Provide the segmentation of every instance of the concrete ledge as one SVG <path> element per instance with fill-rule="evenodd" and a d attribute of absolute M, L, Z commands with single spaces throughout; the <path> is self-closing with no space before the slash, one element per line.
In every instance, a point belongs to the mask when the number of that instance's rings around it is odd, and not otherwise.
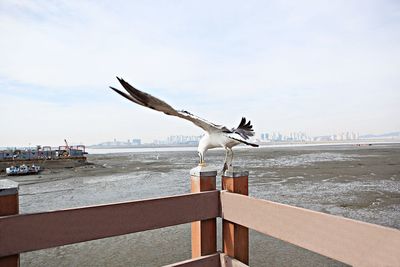
<path fill-rule="evenodd" d="M 225 171 L 223 175 L 225 177 L 229 177 L 233 178 L 244 177 L 244 176 L 248 177 L 249 175 L 249 171 L 245 170 L 235 169 L 229 169 Z"/>
<path fill-rule="evenodd" d="M 18 193 L 19 185 L 18 183 L 8 179 L 4 179 L 0 180 L 0 196 L 14 195 Z"/>
<path fill-rule="evenodd" d="M 200 165 L 190 170 L 190 174 L 191 176 L 204 177 L 215 177 L 217 174 L 217 170 L 214 169 L 210 167 Z"/>

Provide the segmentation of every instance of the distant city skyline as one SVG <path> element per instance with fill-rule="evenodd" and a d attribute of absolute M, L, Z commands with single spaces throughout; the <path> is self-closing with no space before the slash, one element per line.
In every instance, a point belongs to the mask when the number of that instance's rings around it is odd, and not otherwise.
<path fill-rule="evenodd" d="M 165 101 L 177 109 L 183 109 L 217 124 L 236 127 L 243 116 L 251 120 L 256 133 L 275 131 L 285 133 L 293 131 L 319 136 L 348 131 L 369 134 L 400 131 L 400 15 L 400 2 L 394 0 L 372 1 L 241 1 L 167 1 L 163 2 L 113 1 L 20 1 L 2 0 L 0 4 L 0 36 L 0 146 L 24 146 L 40 144 L 59 145 L 66 139 L 77 143 L 92 144 L 99 143 L 117 136 L 124 141 L 137 135 L 144 143 L 177 134 L 191 136 L 202 135 L 202 130 L 188 122 L 146 109 L 128 102 L 110 90 L 108 86 L 119 86 L 115 76 L 120 76 L 139 88 Z"/>
<path fill-rule="evenodd" d="M 349 141 L 362 140 L 377 137 L 347 131 L 339 133 L 331 134 L 320 136 L 311 136 L 303 132 L 291 132 L 288 134 L 284 134 L 276 132 L 256 134 L 252 140 L 260 142 L 282 142 L 286 141 L 301 142 L 342 141 Z M 142 139 L 135 137 L 134 139 L 122 140 L 115 138 L 111 141 L 106 141 L 95 144 L 87 144 L 92 146 L 103 147 L 128 146 L 153 145 L 197 145 L 202 136 L 203 135 L 195 136 L 173 135 L 164 138 L 155 140 L 148 142 L 142 142 Z M 382 135 L 377 136 L 378 139 L 391 139 L 395 138 L 395 140 L 400 141 L 400 131 L 395 133 L 382 133 Z"/>
<path fill-rule="evenodd" d="M 386 141 L 389 140 L 400 142 L 400 131 L 396 132 L 383 133 L 375 135 L 354 133 L 349 131 L 325 135 L 315 136 L 308 135 L 307 133 L 293 131 L 289 133 L 283 133 L 275 131 L 269 133 L 265 132 L 260 134 L 256 133 L 252 140 L 254 142 L 264 143 L 273 142 L 313 142 L 346 141 L 369 140 L 369 139 Z M 154 145 L 154 146 L 161 145 L 159 146 L 168 145 L 193 145 L 197 146 L 199 140 L 201 139 L 202 135 L 189 136 L 181 135 L 173 135 L 150 141 L 145 141 L 140 138 L 136 137 L 129 139 L 112 138 L 112 140 L 107 140 L 97 143 L 86 143 L 71 141 L 68 145 L 85 145 L 89 147 L 105 148 L 110 147 L 128 147 Z M 27 144 L 29 145 L 1 146 L 0 144 L 0 148 L 15 148 L 13 147 L 24 148 L 42 146 L 47 144 Z M 62 144 L 59 143 L 51 146 L 56 147 Z"/>

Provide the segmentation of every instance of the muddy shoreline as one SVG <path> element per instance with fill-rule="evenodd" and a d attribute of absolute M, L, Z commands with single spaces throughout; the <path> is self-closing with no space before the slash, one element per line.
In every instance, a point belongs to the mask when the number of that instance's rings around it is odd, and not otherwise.
<path fill-rule="evenodd" d="M 282 148 L 240 149 L 235 152 L 235 165 L 250 171 L 249 182 L 249 195 L 256 197 L 400 229 L 400 145 L 393 144 L 364 147 L 349 146 Z M 197 154 L 193 151 L 176 151 L 172 152 L 122 153 L 98 155 L 88 155 L 88 165 L 72 168 L 48 169 L 36 176 L 13 177 L 12 179 L 20 183 L 20 199 L 21 213 L 41 211 L 100 204 L 185 193 L 190 191 L 189 170 L 197 165 Z M 21 255 L 21 266 L 69 266 L 73 265 L 86 266 L 157 266 L 190 258 L 190 225 L 185 224 L 180 226 L 94 241 L 28 253 Z M 344 266 L 342 264 L 250 230 L 250 266 Z M 219 170 L 225 153 L 217 150 L 207 154 L 207 162 Z"/>

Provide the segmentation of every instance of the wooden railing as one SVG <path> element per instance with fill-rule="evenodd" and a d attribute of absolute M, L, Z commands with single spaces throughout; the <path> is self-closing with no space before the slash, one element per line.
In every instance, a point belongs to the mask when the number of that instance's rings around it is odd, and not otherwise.
<path fill-rule="evenodd" d="M 400 266 L 400 234 L 399 230 L 340 217 L 273 202 L 221 191 L 220 201 L 221 199 L 222 212 L 221 216 L 225 219 L 268 235 L 331 258 L 355 266 Z"/>
<path fill-rule="evenodd" d="M 0 257 L 31 251 L 59 246 L 86 241 L 165 227 L 201 220 L 216 218 L 219 214 L 218 204 L 219 200 L 219 192 L 215 191 L 205 192 L 169 197 L 120 203 L 105 205 L 30 214 L 13 215 L 0 218 Z"/>
<path fill-rule="evenodd" d="M 358 266 L 400 266 L 400 230 L 366 223 L 264 200 L 248 197 L 248 172 L 230 173 L 222 177 L 223 192 L 215 190 L 216 171 L 203 168 L 196 168 L 191 171 L 192 193 L 183 195 L 71 209 L 30 214 L 18 214 L 18 187 L 9 181 L 0 181 L 0 266 L 18 266 L 20 253 L 142 231 L 192 222 L 192 259 L 170 265 L 177 266 L 248 266 L 249 239 L 248 232 L 249 228 L 348 264 Z M 216 251 L 216 217 L 223 217 L 223 253 Z"/>

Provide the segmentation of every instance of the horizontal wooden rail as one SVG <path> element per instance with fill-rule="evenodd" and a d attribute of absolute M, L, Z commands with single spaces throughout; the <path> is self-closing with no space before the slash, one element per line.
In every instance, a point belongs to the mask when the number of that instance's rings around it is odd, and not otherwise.
<path fill-rule="evenodd" d="M 268 235 L 351 265 L 360 266 L 400 266 L 400 230 L 389 228 L 353 220 L 278 203 L 256 199 L 246 196 L 221 191 L 221 199 L 222 217 L 225 219 Z"/>
<path fill-rule="evenodd" d="M 205 267 L 203 266 L 212 267 L 247 267 L 249 266 L 245 264 L 231 257 L 230 257 L 224 253 L 216 253 L 210 255 L 198 257 L 193 259 L 188 260 L 164 266 L 165 267 Z"/>
<path fill-rule="evenodd" d="M 219 253 L 215 253 L 215 254 L 208 255 L 195 258 L 175 263 L 163 266 L 164 267 L 205 267 L 203 266 L 212 267 L 221 267 L 220 262 L 220 257 Z"/>
<path fill-rule="evenodd" d="M 159 228 L 213 218 L 219 216 L 219 191 L 214 191 L 205 192 L 168 197 L 88 207 L 31 214 L 16 215 L 0 217 L 0 257 L 31 251 L 102 238 L 120 235 Z"/>
<path fill-rule="evenodd" d="M 221 267 L 247 267 L 249 266 L 241 262 L 234 258 L 230 257 L 224 253 L 220 253 L 220 261 Z"/>

